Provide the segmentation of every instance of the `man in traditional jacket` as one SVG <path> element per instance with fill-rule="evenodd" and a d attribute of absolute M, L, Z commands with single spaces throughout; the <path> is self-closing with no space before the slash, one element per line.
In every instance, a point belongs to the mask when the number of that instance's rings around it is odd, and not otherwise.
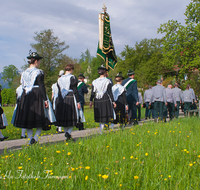
<path fill-rule="evenodd" d="M 149 103 L 151 102 L 152 92 L 153 94 L 152 87 L 153 86 L 149 85 L 149 89 L 147 90 L 145 90 L 144 97 L 144 101 L 146 105 L 145 119 L 147 119 L 149 117 L 150 120 L 150 112 L 152 112 L 152 118 L 154 118 L 154 113 L 153 108 L 149 109 Z M 153 101 L 152 103 L 152 108 L 153 106 Z"/>
<path fill-rule="evenodd" d="M 141 93 L 142 92 L 138 92 L 138 101 L 139 103 L 137 107 L 138 115 L 137 119 L 138 117 L 138 121 L 141 121 L 141 104 L 143 107 L 143 99 Z"/>
<path fill-rule="evenodd" d="M 166 105 L 166 96 L 165 89 L 162 85 L 162 80 L 160 79 L 157 80 L 157 85 L 152 88 L 153 91 L 150 105 L 153 101 L 154 103 L 154 120 L 156 123 L 159 116 L 160 120 L 163 120 L 163 108 L 165 103 Z"/>
<path fill-rule="evenodd" d="M 166 109 L 164 112 L 164 118 L 166 122 L 167 112 L 168 110 L 169 112 L 169 117 L 171 121 L 173 118 L 173 113 L 174 105 L 176 108 L 177 104 L 176 106 L 176 101 L 175 97 L 174 92 L 172 89 L 172 85 L 170 83 L 166 89 L 165 88 L 166 96 L 166 100 L 167 104 Z"/>
<path fill-rule="evenodd" d="M 193 96 L 191 91 L 189 90 L 190 86 L 188 85 L 187 84 L 186 89 L 187 90 L 183 91 L 182 95 L 182 99 L 184 106 L 184 113 L 186 116 L 186 111 L 192 110 L 191 109 L 193 101 Z"/>
<path fill-rule="evenodd" d="M 139 104 L 138 99 L 138 95 L 137 82 L 134 78 L 134 71 L 131 69 L 129 69 L 127 74 L 128 76 L 128 78 L 124 80 L 123 80 L 122 84 L 125 88 L 127 92 L 126 95 L 128 106 L 129 108 L 128 113 L 129 111 L 130 121 L 129 120 L 130 124 L 133 120 L 134 124 L 135 124 L 139 123 L 137 121 L 137 105 Z"/>
<path fill-rule="evenodd" d="M 88 90 L 86 84 L 84 82 L 85 77 L 81 72 L 78 77 L 78 84 L 77 88 L 78 90 L 79 98 L 82 110 L 84 111 L 84 105 L 85 103 L 84 94 L 87 94 L 88 92 Z M 84 126 L 82 122 L 79 122 L 79 130 L 84 130 Z"/>
<path fill-rule="evenodd" d="M 176 118 L 180 117 L 179 116 L 179 109 L 180 105 L 182 102 L 182 92 L 180 88 L 178 88 L 178 83 L 175 83 L 173 90 L 175 96 L 175 100 L 177 105 L 174 112 Z"/>

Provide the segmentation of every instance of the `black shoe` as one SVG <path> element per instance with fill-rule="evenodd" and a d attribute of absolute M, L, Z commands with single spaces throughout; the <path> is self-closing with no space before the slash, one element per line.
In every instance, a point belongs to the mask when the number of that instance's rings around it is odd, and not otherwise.
<path fill-rule="evenodd" d="M 31 145 L 34 144 L 38 143 L 37 142 L 33 137 L 30 142 Z"/>
<path fill-rule="evenodd" d="M 26 138 L 27 138 L 26 134 L 25 136 L 21 136 L 21 139 Z"/>
<path fill-rule="evenodd" d="M 141 119 L 138 119 L 138 121 L 141 121 Z"/>
<path fill-rule="evenodd" d="M 67 132 L 66 131 L 65 136 L 67 139 L 71 139 L 72 138 L 70 134 Z"/>
<path fill-rule="evenodd" d="M 4 141 L 4 140 L 9 138 L 7 135 L 5 138 L 5 136 L 2 138 L 0 138 L 0 141 Z"/>
<path fill-rule="evenodd" d="M 147 117 L 145 117 L 145 120 L 147 120 Z"/>

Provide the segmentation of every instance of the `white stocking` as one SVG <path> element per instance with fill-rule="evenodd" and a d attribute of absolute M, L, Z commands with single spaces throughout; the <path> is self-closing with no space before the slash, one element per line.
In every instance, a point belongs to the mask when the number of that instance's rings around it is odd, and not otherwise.
<path fill-rule="evenodd" d="M 21 136 L 24 137 L 25 137 L 25 133 L 26 129 L 24 128 L 22 128 L 22 132 Z"/>
<path fill-rule="evenodd" d="M 38 137 L 39 137 L 42 131 L 42 128 L 37 128 L 34 138 L 37 142 L 38 141 Z"/>

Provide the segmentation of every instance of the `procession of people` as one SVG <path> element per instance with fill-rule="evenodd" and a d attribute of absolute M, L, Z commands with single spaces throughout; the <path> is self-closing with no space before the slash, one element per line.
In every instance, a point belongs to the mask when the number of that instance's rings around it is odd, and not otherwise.
<path fill-rule="evenodd" d="M 20 82 L 21 84 L 16 90 L 17 100 L 11 123 L 16 127 L 22 129 L 21 138 L 26 138 L 25 132 L 26 130 L 30 145 L 37 143 L 42 130 L 50 130 L 52 125 L 57 126 L 57 132 L 63 132 L 62 127 L 64 130 L 64 134 L 67 140 L 73 140 L 71 133 L 74 127 L 76 127 L 80 130 L 85 130 L 84 124 L 85 120 L 84 113 L 84 107 L 85 103 L 84 94 L 88 93 L 87 87 L 84 81 L 85 77 L 82 73 L 79 74 L 78 79 L 73 74 L 74 68 L 74 64 L 67 64 L 64 70 L 59 71 L 57 82 L 52 85 L 52 96 L 50 101 L 46 93 L 44 82 L 44 75 L 43 71 L 39 69 L 41 57 L 37 52 L 31 52 L 27 59 L 28 59 L 29 67 L 22 73 Z M 112 80 L 108 78 L 107 68 L 102 64 L 97 70 L 99 77 L 92 82 L 92 89 L 90 99 L 90 108 L 94 107 L 94 121 L 99 123 L 100 133 L 102 134 L 105 125 L 109 123 L 113 131 L 115 124 L 119 124 L 123 130 L 127 123 L 136 126 L 141 119 L 141 107 L 145 108 L 145 119 L 150 119 L 151 113 L 155 122 L 162 121 L 166 122 L 167 117 L 171 119 L 179 117 L 179 109 L 180 105 L 184 105 L 184 115 L 191 109 L 195 109 L 196 101 L 194 91 L 189 84 L 183 93 L 176 82 L 173 89 L 171 84 L 168 84 L 166 89 L 162 84 L 162 80 L 158 79 L 156 83 L 157 85 L 153 87 L 150 84 L 148 89 L 144 92 L 144 104 L 141 92 L 138 91 L 137 82 L 134 78 L 136 73 L 131 69 L 128 70 L 126 80 L 120 71 L 115 77 L 116 84 L 113 85 Z M 7 139 L 1 132 L 2 129 L 5 129 L 8 124 L 5 115 L 1 106 L 1 96 L 0 98 L 0 141 Z M 33 134 L 33 129 L 36 128 L 35 136 Z"/>

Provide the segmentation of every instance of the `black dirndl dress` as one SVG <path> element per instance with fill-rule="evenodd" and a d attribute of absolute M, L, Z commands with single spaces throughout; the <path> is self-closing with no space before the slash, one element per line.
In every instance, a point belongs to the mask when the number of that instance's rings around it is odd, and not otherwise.
<path fill-rule="evenodd" d="M 114 114 L 114 110 L 112 102 L 114 102 L 114 100 L 112 92 L 112 85 L 110 82 L 107 87 L 107 89 L 105 93 L 103 94 L 102 98 L 98 99 L 95 96 L 95 92 L 93 92 L 94 87 L 92 85 L 92 90 L 91 94 L 90 101 L 93 101 L 93 97 L 94 99 L 94 118 L 95 122 L 102 123 L 108 123 L 113 121 Z"/>
<path fill-rule="evenodd" d="M 3 116 L 4 112 L 1 106 L 0 107 L 0 130 L 3 129 L 7 128 L 6 127 L 5 125 L 4 127 Z M 0 94 L 0 105 L 2 103 L 2 99 Z"/>
<path fill-rule="evenodd" d="M 117 106 L 116 107 L 114 110 L 115 110 L 116 118 L 113 123 L 116 124 L 120 123 L 121 124 L 128 122 L 125 120 L 127 120 L 126 117 L 126 112 L 125 107 L 127 104 L 125 91 L 119 96 L 118 97 L 118 98 L 116 102 L 115 102 Z"/>
<path fill-rule="evenodd" d="M 38 85 L 40 87 L 33 87 L 33 88 L 27 95 L 24 89 L 23 92 L 18 102 L 17 107 L 16 114 L 14 122 L 14 126 L 20 128 L 30 129 L 35 128 L 41 128 L 44 130 L 49 130 L 50 128 L 50 122 L 46 117 L 45 119 L 44 107 L 44 103 L 47 99 L 46 94 L 44 83 L 44 74 L 39 74 L 36 78 L 34 85 L 34 86 Z"/>
<path fill-rule="evenodd" d="M 78 93 L 77 88 L 78 81 L 76 77 L 73 75 L 71 76 L 74 76 L 70 78 L 70 88 L 72 91 L 67 94 L 63 99 L 61 92 L 61 89 L 58 82 L 58 90 L 59 88 L 58 96 L 56 99 L 55 104 L 56 110 L 55 108 L 56 124 L 57 126 L 68 127 L 76 126 L 78 121 L 77 118 L 77 105 L 76 105 L 79 101 Z"/>

